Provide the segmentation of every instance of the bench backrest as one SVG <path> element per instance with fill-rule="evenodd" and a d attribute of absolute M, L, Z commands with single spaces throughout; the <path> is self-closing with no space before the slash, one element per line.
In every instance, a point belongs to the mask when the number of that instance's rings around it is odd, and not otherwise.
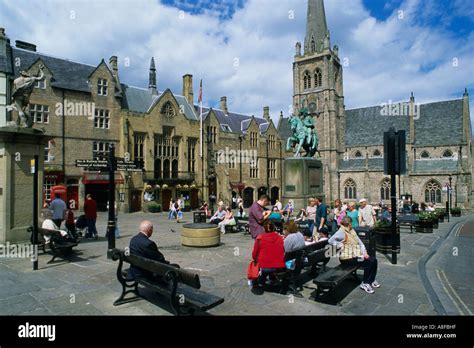
<path fill-rule="evenodd" d="M 135 255 L 127 255 L 121 250 L 115 249 L 114 252 L 119 252 L 124 262 L 126 262 L 140 268 L 158 275 L 160 276 L 164 276 L 171 271 L 175 273 L 177 277 L 177 281 L 197 289 L 201 288 L 200 282 L 199 275 L 186 270 L 176 268 L 172 266 L 148 259 Z"/>

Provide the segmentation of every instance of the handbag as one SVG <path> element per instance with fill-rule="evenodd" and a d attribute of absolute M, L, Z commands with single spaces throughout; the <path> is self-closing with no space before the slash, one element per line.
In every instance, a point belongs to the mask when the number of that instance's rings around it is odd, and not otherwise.
<path fill-rule="evenodd" d="M 259 270 L 258 260 L 258 256 L 259 250 L 260 240 L 257 240 L 258 245 L 256 259 L 251 261 L 250 262 L 247 269 L 247 275 L 249 280 L 254 280 L 258 279 L 260 268 Z"/>

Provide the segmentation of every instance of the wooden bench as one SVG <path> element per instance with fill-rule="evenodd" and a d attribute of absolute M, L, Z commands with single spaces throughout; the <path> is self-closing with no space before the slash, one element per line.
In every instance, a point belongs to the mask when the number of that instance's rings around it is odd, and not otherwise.
<path fill-rule="evenodd" d="M 319 269 L 324 269 L 329 260 L 329 259 L 326 255 L 326 250 L 327 240 L 317 243 L 311 244 L 299 249 L 285 253 L 285 262 L 292 260 L 295 260 L 295 267 L 293 270 L 287 269 L 285 271 L 276 273 L 277 279 L 281 280 L 282 284 L 280 290 L 280 294 L 286 294 L 289 290 L 295 294 L 301 287 L 299 283 L 304 275 L 309 275 L 312 279 L 317 273 Z M 302 273 L 306 268 L 307 272 Z"/>
<path fill-rule="evenodd" d="M 61 231 L 57 230 L 51 230 L 40 228 L 38 228 L 38 246 L 43 249 L 43 252 L 46 253 L 46 246 L 49 246 L 52 255 L 52 259 L 47 262 L 48 264 L 54 261 L 56 257 L 60 257 L 67 261 L 68 256 L 72 254 L 72 249 L 78 245 L 78 243 L 70 241 L 61 235 Z M 30 226 L 27 231 L 31 233 L 33 232 L 33 228 L 34 227 Z M 47 244 L 45 237 L 49 237 L 49 241 Z M 33 234 L 30 239 L 33 243 Z"/>
<path fill-rule="evenodd" d="M 413 229 L 416 228 L 417 224 L 419 220 L 417 216 L 413 214 L 407 214 L 405 215 L 398 215 L 397 218 L 398 225 L 402 228 L 408 228 L 410 229 L 410 233 L 413 233 Z"/>
<path fill-rule="evenodd" d="M 331 269 L 330 269 L 325 272 L 320 274 L 317 278 L 312 281 L 317 286 L 315 300 L 316 300 L 323 294 L 324 290 L 328 290 L 326 293 L 327 295 L 332 296 L 332 292 L 347 278 L 350 276 L 354 276 L 359 283 L 361 281 L 357 275 L 357 270 L 362 266 L 358 265 L 345 265 L 341 264 L 336 267 Z"/>
<path fill-rule="evenodd" d="M 133 255 L 126 255 L 124 251 L 117 249 L 113 249 L 111 253 L 111 258 L 115 261 L 119 260 L 116 276 L 122 287 L 122 292 L 119 298 L 114 302 L 114 307 L 127 303 L 142 299 L 143 297 L 139 295 L 138 285 L 152 289 L 162 295 L 170 301 L 170 304 L 176 315 L 193 315 L 196 311 L 200 312 L 204 312 L 224 302 L 224 299 L 209 293 L 199 290 L 201 286 L 198 274 L 194 273 L 152 260 Z M 122 269 L 125 262 L 150 272 L 157 276 L 157 279 L 140 278 L 133 280 L 128 279 L 128 270 Z M 134 296 L 130 298 L 125 297 L 132 293 Z"/>

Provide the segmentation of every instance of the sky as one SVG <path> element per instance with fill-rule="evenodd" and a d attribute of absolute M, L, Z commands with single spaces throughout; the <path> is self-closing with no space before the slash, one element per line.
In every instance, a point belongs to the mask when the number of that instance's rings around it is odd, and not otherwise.
<path fill-rule="evenodd" d="M 194 96 L 199 94 L 199 80 L 203 79 L 203 97 L 205 106 L 218 107 L 221 96 L 227 96 L 230 111 L 263 117 L 263 106 L 270 106 L 272 118 L 277 121 L 281 110 L 287 117 L 292 103 L 292 65 L 297 41 L 304 42 L 307 4 L 305 0 L 66 0 L 0 0 L 0 27 L 4 27 L 11 41 L 22 40 L 36 44 L 39 52 L 97 66 L 103 57 L 107 63 L 110 56 L 118 55 L 120 80 L 130 85 L 147 88 L 150 58 L 156 58 L 158 90 L 169 88 L 177 94 L 182 94 L 182 76 L 190 72 L 194 77 Z M 325 4 L 332 45 L 338 45 L 340 58 L 344 65 L 344 92 L 346 109 L 377 105 L 391 101 L 407 101 L 412 91 L 418 104 L 462 97 L 465 88 L 474 94 L 474 1 L 468 0 L 326 0 Z M 470 109 L 474 121 L 474 103 L 471 98 Z"/>

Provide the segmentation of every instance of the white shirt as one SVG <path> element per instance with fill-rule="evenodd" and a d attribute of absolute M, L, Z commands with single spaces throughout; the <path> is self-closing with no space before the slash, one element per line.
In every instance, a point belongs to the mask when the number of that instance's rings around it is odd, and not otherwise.
<path fill-rule="evenodd" d="M 282 203 L 281 202 L 277 202 L 275 206 L 277 207 L 277 209 L 281 211 L 282 209 Z"/>
<path fill-rule="evenodd" d="M 361 218 L 361 222 L 360 226 L 364 227 L 366 226 L 371 227 L 375 225 L 374 215 L 376 215 L 375 211 L 371 205 L 367 204 L 365 208 L 359 208 L 359 215 Z"/>

